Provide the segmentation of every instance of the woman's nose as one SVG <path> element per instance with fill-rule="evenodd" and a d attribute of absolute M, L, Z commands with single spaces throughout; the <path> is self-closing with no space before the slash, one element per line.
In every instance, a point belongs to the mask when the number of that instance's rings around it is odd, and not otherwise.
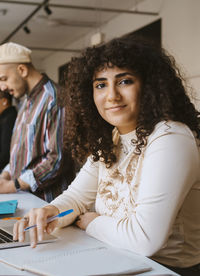
<path fill-rule="evenodd" d="M 108 86 L 107 97 L 108 101 L 113 101 L 120 100 L 121 97 L 119 92 L 117 88 L 114 86 L 110 86 L 109 88 Z"/>

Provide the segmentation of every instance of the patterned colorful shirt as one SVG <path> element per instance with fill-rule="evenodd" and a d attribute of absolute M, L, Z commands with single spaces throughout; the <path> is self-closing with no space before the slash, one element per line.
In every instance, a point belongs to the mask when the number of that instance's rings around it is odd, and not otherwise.
<path fill-rule="evenodd" d="M 19 111 L 13 132 L 11 144 L 10 161 L 9 165 L 3 170 L 7 170 L 10 172 L 12 179 L 19 178 L 30 185 L 31 191 L 35 193 L 49 201 L 54 197 L 53 193 L 59 194 L 58 189 L 59 183 L 55 183 L 60 170 L 62 158 L 62 144 L 64 111 L 62 107 L 58 106 L 57 99 L 58 88 L 45 74 L 41 80 L 26 97 Z"/>

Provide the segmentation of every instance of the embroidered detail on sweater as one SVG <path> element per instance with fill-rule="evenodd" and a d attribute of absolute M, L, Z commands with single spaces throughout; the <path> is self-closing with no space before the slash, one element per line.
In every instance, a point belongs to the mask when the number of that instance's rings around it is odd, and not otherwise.
<path fill-rule="evenodd" d="M 116 168 L 107 169 L 107 176 L 100 180 L 98 188 L 97 197 L 96 201 L 101 201 L 101 204 L 104 210 L 104 215 L 111 216 L 116 218 L 120 218 L 129 216 L 133 213 L 136 206 L 135 202 L 135 198 L 137 191 L 137 187 L 132 181 L 134 177 L 138 162 L 139 156 L 133 153 L 126 159 L 128 159 L 126 165 L 121 168 L 119 166 Z"/>

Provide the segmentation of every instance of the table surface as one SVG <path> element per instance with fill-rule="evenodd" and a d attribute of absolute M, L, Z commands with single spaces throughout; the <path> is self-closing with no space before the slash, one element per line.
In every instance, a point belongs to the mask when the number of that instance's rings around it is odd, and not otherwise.
<path fill-rule="evenodd" d="M 30 209 L 36 207 L 36 208 L 41 207 L 48 204 L 44 201 L 28 192 L 18 192 L 20 193 L 12 194 L 0 194 L 0 201 L 4 201 L 8 200 L 17 199 L 18 201 L 18 206 L 15 215 L 16 217 L 20 217 L 27 213 Z M 160 265 L 148 258 L 144 257 L 144 261 L 148 264 L 153 268 L 152 271 L 147 272 L 139 274 L 138 275 L 144 276 L 148 276 L 152 275 L 157 276 L 162 276 L 179 275 L 175 273 Z M 35 274 L 28 272 L 24 271 L 20 271 L 16 269 L 6 265 L 2 263 L 0 263 L 0 275 L 13 275 L 11 276 L 19 275 L 35 275 Z"/>

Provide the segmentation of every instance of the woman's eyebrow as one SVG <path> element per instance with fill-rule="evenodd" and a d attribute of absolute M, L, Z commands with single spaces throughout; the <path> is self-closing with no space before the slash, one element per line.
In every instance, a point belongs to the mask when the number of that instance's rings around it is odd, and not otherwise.
<path fill-rule="evenodd" d="M 115 78 L 119 78 L 123 77 L 127 75 L 133 76 L 135 75 L 129 72 L 122 72 L 124 73 L 120 73 L 116 75 L 115 74 Z M 104 81 L 108 79 L 106 78 L 102 78 L 104 77 L 100 78 L 95 78 L 93 81 L 93 82 L 98 81 Z"/>
<path fill-rule="evenodd" d="M 133 76 L 135 75 L 129 72 L 122 72 L 124 73 L 120 73 L 116 75 L 115 74 L 115 78 L 119 78 L 123 77 L 127 75 Z"/>
<path fill-rule="evenodd" d="M 93 83 L 96 81 L 104 81 L 108 79 L 104 78 L 95 78 L 94 80 L 93 78 Z"/>

